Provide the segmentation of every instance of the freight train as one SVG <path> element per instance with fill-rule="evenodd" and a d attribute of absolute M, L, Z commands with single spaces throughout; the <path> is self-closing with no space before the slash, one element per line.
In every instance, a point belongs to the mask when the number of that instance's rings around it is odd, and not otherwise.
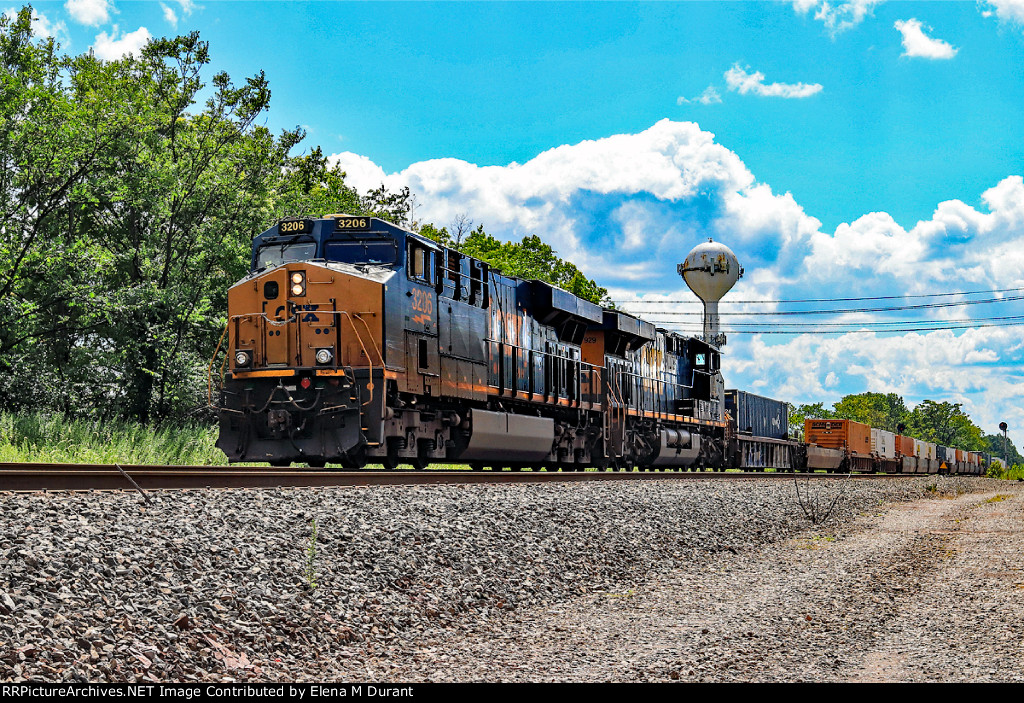
<path fill-rule="evenodd" d="M 861 447 L 850 444 L 857 431 L 851 423 L 839 441 L 840 426 L 823 428 L 818 443 L 795 442 L 788 438 L 788 412 L 778 416 L 779 403 L 724 387 L 720 349 L 701 338 L 672 333 L 619 310 L 604 308 L 539 280 L 524 280 L 379 218 L 342 215 L 280 221 L 253 239 L 251 273 L 228 290 L 228 314 L 224 358 L 219 375 L 211 361 L 210 400 L 218 378 L 219 446 L 231 462 L 301 463 L 359 468 L 367 464 L 426 466 L 432 463 L 557 470 L 608 469 L 754 468 L 868 470 Z M 892 457 L 872 448 L 870 456 L 897 464 L 873 463 L 870 469 L 931 470 L 907 444 Z M 976 465 L 958 458 L 946 470 L 958 470 Z M 762 418 L 754 408 L 775 409 L 777 416 Z"/>

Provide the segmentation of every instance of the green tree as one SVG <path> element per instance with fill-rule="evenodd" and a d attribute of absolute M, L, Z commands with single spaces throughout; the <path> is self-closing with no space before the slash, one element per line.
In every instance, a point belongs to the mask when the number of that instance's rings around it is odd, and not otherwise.
<path fill-rule="evenodd" d="M 25 8 L 14 17 L 0 20 L 0 202 L 4 217 L 0 240 L 0 397 L 9 408 L 28 397 L 33 404 L 73 411 L 94 407 L 146 421 L 172 416 L 198 404 L 205 363 L 223 326 L 224 291 L 246 271 L 250 238 L 275 213 L 274 196 L 300 165 L 287 155 L 303 136 L 301 130 L 286 131 L 276 138 L 256 122 L 269 106 L 270 90 L 262 73 L 237 86 L 222 72 L 204 79 L 209 62 L 208 46 L 195 35 L 151 41 L 138 55 L 107 63 L 91 55 L 63 57 L 52 40 L 38 41 L 31 34 L 31 8 Z M 24 380 L 31 379 L 32 394 L 24 393 Z"/>
<path fill-rule="evenodd" d="M 0 399 L 6 407 L 40 406 L 77 407 L 75 391 L 88 384 L 87 370 L 98 354 L 83 352 L 84 342 L 106 324 L 98 271 L 104 263 L 89 241 L 76 235 L 76 198 L 81 185 L 102 172 L 126 125 L 104 91 L 76 89 L 73 62 L 58 53 L 58 45 L 51 39 L 36 40 L 31 31 L 32 7 L 25 7 L 14 16 L 0 16 L 0 252 Z M 105 374 L 105 366 L 98 364 L 94 377 Z"/>
<path fill-rule="evenodd" d="M 924 400 L 907 415 L 907 428 L 905 434 L 926 441 L 971 451 L 983 451 L 985 447 L 982 432 L 961 409 L 962 404 Z"/>
<path fill-rule="evenodd" d="M 847 419 L 867 424 L 874 428 L 897 432 L 899 425 L 905 421 L 908 412 L 902 397 L 895 393 L 886 394 L 869 392 L 844 396 L 839 402 L 835 403 L 833 417 Z"/>
<path fill-rule="evenodd" d="M 423 236 L 428 238 L 444 246 L 452 248 L 456 248 L 453 240 L 447 229 L 443 227 L 439 229 L 430 223 L 422 225 L 418 233 Z"/>
<path fill-rule="evenodd" d="M 825 419 L 833 417 L 832 411 L 826 410 L 823 403 L 816 403 L 814 404 L 792 405 L 789 411 L 789 433 L 791 437 L 803 437 L 805 419 Z"/>
<path fill-rule="evenodd" d="M 984 444 L 983 451 L 1001 459 L 1004 457 L 1004 452 L 1003 437 L 1000 433 L 995 435 L 984 435 L 982 439 Z M 1007 437 L 1006 446 L 1006 452 L 1009 465 L 1021 464 L 1024 465 L 1024 457 L 1019 452 L 1011 439 Z"/>
<path fill-rule="evenodd" d="M 518 243 L 501 241 L 486 233 L 482 225 L 468 235 L 459 249 L 464 253 L 482 260 L 506 274 L 528 279 L 537 279 L 550 283 L 592 302 L 600 304 L 608 299 L 607 290 L 586 277 L 575 265 L 558 257 L 554 249 L 535 235 L 526 236 Z"/>
<path fill-rule="evenodd" d="M 319 216 L 338 213 L 357 215 L 368 214 L 364 206 L 364 201 L 357 191 L 345 184 L 345 174 L 338 165 L 330 166 L 319 145 L 308 154 L 288 158 L 279 181 L 271 194 L 275 219 L 290 217 Z"/>
<path fill-rule="evenodd" d="M 411 226 L 416 224 L 409 221 L 412 203 L 412 198 L 409 188 L 405 187 L 397 192 L 388 191 L 383 184 L 378 188 L 374 189 L 362 196 L 361 201 L 362 213 L 357 214 L 365 214 L 383 219 L 402 226 Z"/>
<path fill-rule="evenodd" d="M 524 237 L 521 242 L 504 242 L 487 233 L 481 225 L 464 237 L 464 227 L 468 221 L 465 215 L 459 215 L 453 225 L 454 235 L 446 227 L 438 228 L 432 224 L 423 224 L 418 233 L 441 244 L 483 261 L 507 275 L 528 279 L 542 280 L 597 304 L 608 304 L 608 291 L 586 277 L 575 265 L 558 257 L 554 249 L 535 235 Z"/>

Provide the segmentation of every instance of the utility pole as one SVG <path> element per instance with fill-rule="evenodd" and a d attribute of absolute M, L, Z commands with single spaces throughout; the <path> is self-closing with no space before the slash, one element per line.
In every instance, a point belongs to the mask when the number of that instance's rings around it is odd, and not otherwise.
<path fill-rule="evenodd" d="M 1008 426 L 1006 422 L 1000 422 L 999 429 L 1004 433 L 1003 446 L 1003 458 L 1004 464 L 1008 470 L 1009 467 L 1007 452 L 1007 434 Z"/>

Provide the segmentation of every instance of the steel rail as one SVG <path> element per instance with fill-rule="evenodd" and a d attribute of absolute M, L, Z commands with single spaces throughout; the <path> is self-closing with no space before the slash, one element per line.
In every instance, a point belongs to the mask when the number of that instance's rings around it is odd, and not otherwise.
<path fill-rule="evenodd" d="M 223 488 L 286 488 L 409 485 L 512 483 L 534 483 L 631 480 L 718 479 L 742 480 L 803 477 L 812 478 L 838 478 L 847 474 L 770 472 L 656 471 L 509 471 L 430 470 L 412 471 L 375 469 L 352 471 L 330 471 L 302 468 L 179 466 L 0 463 L 0 492 L 119 490 L 144 490 Z M 917 474 L 853 474 L 852 478 L 890 478 Z"/>

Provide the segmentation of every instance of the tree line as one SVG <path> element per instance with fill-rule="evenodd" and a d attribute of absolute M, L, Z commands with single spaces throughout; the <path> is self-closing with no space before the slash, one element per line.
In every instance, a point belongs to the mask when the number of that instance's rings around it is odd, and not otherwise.
<path fill-rule="evenodd" d="M 15 14 L 0 16 L 0 408 L 11 411 L 45 410 L 100 419 L 126 418 L 150 424 L 204 414 L 206 368 L 225 322 L 227 288 L 247 273 L 252 236 L 281 218 L 341 212 L 376 216 L 410 227 L 410 191 L 389 192 L 384 186 L 361 194 L 345 183 L 345 174 L 315 146 L 295 157 L 306 135 L 300 127 L 274 134 L 260 123 L 271 107 L 271 88 L 262 72 L 236 83 L 224 72 L 211 72 L 209 46 L 196 34 L 151 40 L 138 54 L 107 62 L 91 54 L 65 55 L 53 38 L 38 38 L 32 32 L 32 7 L 26 6 Z M 501 243 L 478 226 L 464 241 L 451 242 L 447 229 L 424 224 L 421 231 L 511 273 L 542 278 L 599 300 L 607 294 L 536 237 L 527 237 L 522 244 Z"/>

